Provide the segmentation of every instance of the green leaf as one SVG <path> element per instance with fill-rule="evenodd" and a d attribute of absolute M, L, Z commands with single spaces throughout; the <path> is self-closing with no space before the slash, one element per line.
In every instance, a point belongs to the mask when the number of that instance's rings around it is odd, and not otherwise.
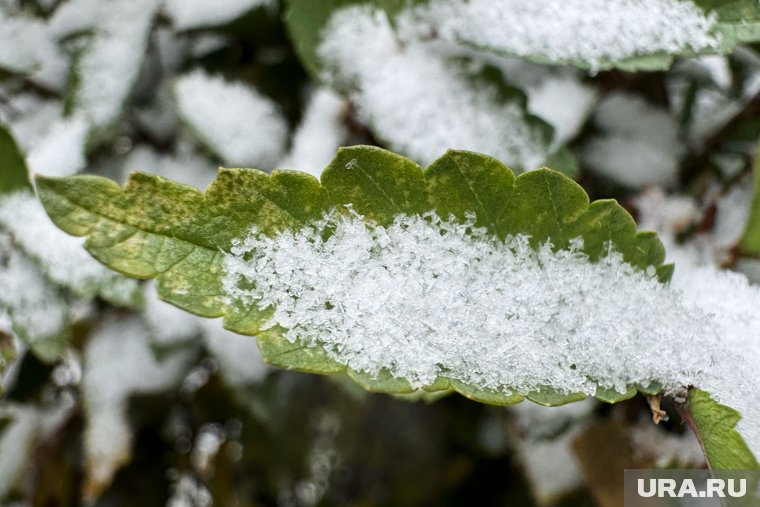
<path fill-rule="evenodd" d="M 755 165 L 753 179 L 753 194 L 752 203 L 748 220 L 742 237 L 739 243 L 740 252 L 745 255 L 760 255 L 760 143 L 755 161 Z"/>
<path fill-rule="evenodd" d="M 347 206 L 376 223 L 387 224 L 400 214 L 418 214 L 435 209 L 439 215 L 462 218 L 474 211 L 478 223 L 501 238 L 518 233 L 530 235 L 534 245 L 550 240 L 557 249 L 567 247 L 571 239 L 582 236 L 587 253 L 594 259 L 606 253 L 610 241 L 629 263 L 642 269 L 663 269 L 664 249 L 655 234 L 638 232 L 631 216 L 616 202 L 608 200 L 591 203 L 582 188 L 564 175 L 545 168 L 518 176 L 492 157 L 461 151 L 450 151 L 425 170 L 409 160 L 379 148 L 361 146 L 341 149 L 323 174 L 321 183 L 307 174 L 290 171 L 274 171 L 271 176 L 256 170 L 222 169 L 206 193 L 157 176 L 134 174 L 124 189 L 108 179 L 92 176 L 60 178 L 37 177 L 39 196 L 55 224 L 71 234 L 88 237 L 85 246 L 92 255 L 111 268 L 135 278 L 156 278 L 159 297 L 197 315 L 224 318 L 226 327 L 238 333 L 257 336 L 263 356 L 271 363 L 284 368 L 327 374 L 345 373 L 368 390 L 399 394 L 415 392 L 408 382 L 385 373 L 375 377 L 346 368 L 322 349 L 285 340 L 282 329 L 261 330 L 270 313 L 228 302 L 222 286 L 222 260 L 236 238 L 245 237 L 253 225 L 269 236 L 322 217 L 324 211 Z M 484 403 L 508 405 L 526 398 L 545 405 L 559 405 L 587 397 L 583 395 L 558 392 L 549 386 L 539 392 L 517 393 L 508 389 L 484 390 L 442 377 L 423 388 L 429 392 L 453 390 Z"/>
<path fill-rule="evenodd" d="M 31 189 L 31 185 L 28 178 L 28 171 L 23 157 L 15 141 L 9 131 L 4 127 L 0 125 L 0 194 L 8 193 L 22 189 Z"/>
<path fill-rule="evenodd" d="M 715 13 L 718 18 L 717 31 L 722 37 L 722 52 L 731 52 L 735 46 L 739 44 L 760 41 L 760 5 L 755 0 L 693 0 L 697 5 L 706 11 Z"/>
<path fill-rule="evenodd" d="M 704 451 L 710 469 L 725 470 L 756 470 L 760 468 L 757 460 L 735 427 L 741 417 L 738 412 L 715 401 L 705 392 L 693 388 L 689 393 L 688 410 L 691 424 Z"/>

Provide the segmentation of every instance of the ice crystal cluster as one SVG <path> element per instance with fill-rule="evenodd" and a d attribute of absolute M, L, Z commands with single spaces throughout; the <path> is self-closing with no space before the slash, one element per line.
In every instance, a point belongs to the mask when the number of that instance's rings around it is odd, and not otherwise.
<path fill-rule="evenodd" d="M 755 310 L 760 304 L 760 291 L 750 286 L 743 276 L 702 267 L 675 286 L 663 285 L 649 273 L 632 268 L 613 250 L 597 262 L 590 262 L 577 239 L 568 250 L 554 250 L 549 242 L 534 250 L 526 236 L 518 235 L 501 241 L 469 222 L 462 224 L 429 214 L 423 217 L 400 216 L 388 227 L 370 225 L 360 217 L 330 213 L 314 224 L 270 238 L 253 229 L 248 237 L 239 240 L 225 260 L 225 290 L 231 299 L 273 312 L 264 327 L 281 327 L 286 339 L 324 348 L 332 357 L 355 370 L 376 374 L 383 369 L 420 387 L 443 375 L 481 387 L 529 392 L 548 385 L 564 391 L 594 394 L 597 386 L 623 390 L 627 385 L 660 382 L 666 389 L 691 384 L 708 390 L 746 415 L 742 430 L 755 450 L 760 449 L 759 415 L 752 407 L 758 387 L 752 372 L 760 351 L 760 318 Z"/>

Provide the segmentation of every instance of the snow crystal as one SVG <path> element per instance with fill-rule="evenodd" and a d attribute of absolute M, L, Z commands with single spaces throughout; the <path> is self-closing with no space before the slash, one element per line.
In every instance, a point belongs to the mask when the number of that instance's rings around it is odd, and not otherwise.
<path fill-rule="evenodd" d="M 597 109 L 594 120 L 603 133 L 590 141 L 584 152 L 584 161 L 597 172 L 627 186 L 636 187 L 652 184 L 667 184 L 673 182 L 676 177 L 679 165 L 680 157 L 684 150 L 678 136 L 678 125 L 675 119 L 666 112 L 649 105 L 639 97 L 617 92 L 607 97 Z"/>
<path fill-rule="evenodd" d="M 640 329 L 641 308 L 664 306 L 673 295 L 655 280 L 637 272 L 614 255 L 599 263 L 590 263 L 579 250 L 553 252 L 547 244 L 535 253 L 524 236 L 513 237 L 503 245 L 478 228 L 471 238 L 465 232 L 471 225 L 460 225 L 435 218 L 401 217 L 391 226 L 371 228 L 360 219 L 345 219 L 332 215 L 311 227 L 269 238 L 254 233 L 234 247 L 226 262 L 225 288 L 232 297 L 276 310 L 270 324 L 287 328 L 286 338 L 312 344 L 318 343 L 356 370 L 374 373 L 385 367 L 416 385 L 430 384 L 441 374 L 484 387 L 511 386 L 524 393 L 548 384 L 564 390 L 594 393 L 596 378 L 605 386 L 622 389 L 628 384 L 662 377 L 672 385 L 684 384 L 688 377 L 681 367 L 700 366 L 673 346 L 673 358 L 684 358 L 681 363 L 657 365 L 662 350 L 651 350 L 657 338 L 664 338 L 674 329 L 681 329 L 695 317 L 676 309 L 665 315 L 673 322 L 651 334 Z M 625 337 L 617 351 L 609 347 L 607 335 L 614 333 Z M 337 230 L 327 242 L 317 240 L 323 229 L 333 227 Z M 593 323 L 581 308 L 596 308 Z M 629 363 L 625 358 L 641 354 L 641 360 Z M 256 284 L 254 289 L 244 289 L 247 280 Z"/>
<path fill-rule="evenodd" d="M 88 473 L 86 491 L 95 495 L 108 485 L 119 466 L 128 461 L 131 453 L 132 434 L 126 414 L 128 399 L 131 394 L 159 392 L 179 385 L 193 353 L 177 352 L 158 362 L 152 353 L 147 340 L 148 333 L 143 323 L 136 317 L 108 320 L 97 329 L 88 342 L 84 357 L 84 372 L 82 387 L 87 418 L 85 434 L 85 450 Z"/>
<path fill-rule="evenodd" d="M 616 60 L 622 60 L 640 55 L 680 52 L 684 50 L 698 51 L 716 48 L 719 42 L 711 33 L 716 20 L 714 15 L 708 16 L 691 1 L 666 0 L 535 0 L 528 2 L 521 0 L 472 0 L 465 2 L 454 0 L 442 0 L 417 9 L 414 14 L 422 25 L 426 25 L 442 38 L 480 47 L 486 47 L 517 56 L 554 61 L 576 61 L 587 62 L 594 68 Z"/>
<path fill-rule="evenodd" d="M 356 6 L 343 9 L 334 14 L 325 30 L 318 52 L 328 68 L 334 69 L 337 75 L 336 81 L 356 88 L 353 98 L 357 105 L 360 118 L 374 129 L 377 135 L 408 156 L 423 164 L 431 162 L 447 149 L 463 149 L 486 153 L 521 169 L 536 169 L 547 157 L 547 148 L 541 131 L 530 124 L 519 102 L 504 100 L 496 86 L 479 81 L 466 74 L 463 64 L 449 60 L 451 55 L 437 46 L 411 40 L 400 41 L 385 15 L 367 6 Z"/>
<path fill-rule="evenodd" d="M 137 288 L 137 282 L 125 278 L 110 271 L 89 255 L 83 247 L 84 240 L 68 235 L 55 226 L 48 217 L 42 205 L 32 193 L 21 191 L 0 198 L 0 225 L 12 235 L 14 240 L 26 253 L 39 262 L 41 268 L 51 280 L 74 291 L 79 296 L 88 299 L 99 295 L 111 295 L 114 302 L 127 301 Z M 113 286 L 119 289 L 119 295 L 108 292 Z"/>
<path fill-rule="evenodd" d="M 76 71 L 79 77 L 79 85 L 75 90 L 73 100 L 76 110 L 83 112 L 95 127 L 106 127 L 118 118 L 122 106 L 129 94 L 142 64 L 147 45 L 147 40 L 153 17 L 160 4 L 160 0 L 114 0 L 107 2 L 97 2 L 96 19 L 94 35 L 78 61 Z"/>
<path fill-rule="evenodd" d="M 335 212 L 301 230 L 284 232 L 272 238 L 254 231 L 238 241 L 226 259 L 224 285 L 229 297 L 260 308 L 275 308 L 265 327 L 282 326 L 286 339 L 324 348 L 332 357 L 356 370 L 376 374 L 384 368 L 420 387 L 443 375 L 482 387 L 529 392 L 547 384 L 565 392 L 595 393 L 597 385 L 622 391 L 626 385 L 659 382 L 667 389 L 689 384 L 703 388 L 747 416 L 741 425 L 752 448 L 760 452 L 760 407 L 756 394 L 760 389 L 753 373 L 760 351 L 759 289 L 751 287 L 743 276 L 702 266 L 668 286 L 626 264 L 616 252 L 592 264 L 576 245 L 568 250 L 553 251 L 547 243 L 534 252 L 523 235 L 501 242 L 470 223 L 456 224 L 428 214 L 425 218 L 400 216 L 388 227 L 370 226 L 360 217 L 344 217 Z M 326 229 L 333 232 L 327 241 L 321 238 Z"/>
<path fill-rule="evenodd" d="M 166 0 L 165 10 L 173 20 L 174 27 L 180 30 L 185 30 L 203 27 L 222 25 L 233 21 L 248 12 L 259 7 L 273 7 L 276 3 L 272 0 L 218 0 L 211 2 L 204 0 Z"/>
<path fill-rule="evenodd" d="M 318 178 L 333 158 L 337 149 L 347 140 L 348 135 L 342 118 L 346 104 L 338 95 L 326 88 L 319 88 L 313 92 L 305 111 L 302 121 L 294 135 L 291 150 L 279 164 L 279 167 L 299 170 L 313 175 Z"/>
<path fill-rule="evenodd" d="M 288 129 L 286 122 L 277 104 L 254 89 L 241 83 L 226 82 L 223 78 L 208 75 L 201 71 L 195 71 L 180 78 L 176 83 L 175 90 L 179 113 L 199 137 L 230 166 L 270 169 L 276 164 L 284 151 Z"/>

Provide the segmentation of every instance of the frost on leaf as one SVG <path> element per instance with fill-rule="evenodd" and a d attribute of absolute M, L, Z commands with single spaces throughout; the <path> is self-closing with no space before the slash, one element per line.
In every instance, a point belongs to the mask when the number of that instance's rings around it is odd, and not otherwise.
<path fill-rule="evenodd" d="M 640 325 L 641 314 L 667 305 L 672 295 L 657 279 L 624 262 L 621 255 L 613 252 L 593 264 L 582 251 L 582 238 L 571 242 L 569 249 L 556 250 L 547 242 L 534 249 L 525 235 L 509 236 L 504 241 L 474 225 L 474 217 L 464 223 L 446 221 L 434 214 L 411 217 L 400 214 L 389 227 L 371 227 L 360 216 L 342 217 L 335 212 L 311 226 L 269 237 L 256 230 L 234 246 L 225 260 L 225 289 L 233 299 L 272 314 L 261 329 L 282 329 L 286 341 L 324 348 L 335 361 L 376 378 L 383 370 L 418 387 L 434 385 L 439 375 L 487 389 L 516 391 L 524 395 L 548 385 L 565 392 L 583 392 L 593 396 L 598 385 L 625 393 L 627 386 L 668 378 L 670 387 L 684 384 L 691 372 L 681 370 L 679 343 L 670 341 L 675 331 L 690 323 L 693 316 L 676 308 L 668 314 L 673 327 L 656 334 Z M 709 364 L 704 360 L 693 365 L 695 372 Z M 620 339 L 611 344 L 608 338 L 613 332 Z M 661 341 L 667 349 L 651 347 Z M 660 357 L 673 357 L 665 364 Z"/>

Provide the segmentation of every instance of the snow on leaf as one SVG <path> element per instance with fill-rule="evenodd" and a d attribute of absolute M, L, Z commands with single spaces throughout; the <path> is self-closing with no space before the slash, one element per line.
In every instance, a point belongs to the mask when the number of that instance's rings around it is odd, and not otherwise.
<path fill-rule="evenodd" d="M 84 355 L 84 373 L 82 385 L 86 415 L 85 443 L 86 477 L 84 489 L 87 499 L 94 500 L 108 486 L 119 467 L 130 460 L 133 434 L 127 416 L 127 404 L 132 394 L 160 392 L 178 386 L 192 359 L 192 351 L 177 352 L 159 361 L 154 357 L 147 340 L 148 332 L 137 316 L 119 319 L 112 318 L 101 325 L 89 340 Z"/>
<path fill-rule="evenodd" d="M 13 332 L 40 357 L 49 361 L 57 358 L 67 345 L 69 318 L 68 306 L 61 292 L 52 285 L 34 262 L 13 246 L 8 235 L 0 230 L 0 309 L 8 314 L 11 320 Z"/>
<path fill-rule="evenodd" d="M 677 175 L 680 159 L 686 148 L 680 142 L 677 122 L 667 111 L 655 108 L 639 97 L 617 92 L 607 96 L 595 113 L 594 122 L 603 132 L 591 139 L 585 147 L 583 155 L 586 164 L 599 174 L 631 187 L 639 187 L 652 184 L 668 184 L 673 182 Z"/>
<path fill-rule="evenodd" d="M 620 66 L 628 70 L 632 67 L 647 66 L 645 57 L 663 57 L 648 60 L 659 67 L 668 65 L 670 55 L 685 54 L 716 50 L 720 40 L 713 34 L 717 16 L 707 15 L 690 1 L 668 0 L 543 0 L 526 3 L 519 0 L 472 0 L 465 2 L 458 0 L 445 0 L 420 7 L 414 14 L 422 25 L 433 27 L 441 38 L 545 63 L 568 63 L 597 70 Z M 627 61 L 641 59 L 632 63 Z"/>
<path fill-rule="evenodd" d="M 442 152 L 449 148 L 477 151 L 488 154 L 521 170 L 530 170 L 539 167 L 549 156 L 550 135 L 548 126 L 526 112 L 525 101 L 521 94 L 506 85 L 501 73 L 480 64 L 472 65 L 433 42 L 427 43 L 407 40 L 397 33 L 386 15 L 367 6 L 356 6 L 337 11 L 324 31 L 318 52 L 324 67 L 323 77 L 334 87 L 347 92 L 357 105 L 359 118 L 395 149 L 424 164 L 430 163 Z"/>
<path fill-rule="evenodd" d="M 297 50 L 309 70 L 316 75 L 323 66 L 315 49 L 331 18 L 356 4 L 373 6 L 392 18 L 395 27 L 412 26 L 416 40 L 434 39 L 438 44 L 461 51 L 464 47 L 483 56 L 515 56 L 540 63 L 567 64 L 594 70 L 617 68 L 631 71 L 667 69 L 675 56 L 732 52 L 738 43 L 756 41 L 759 37 L 760 6 L 753 0 L 737 0 L 730 2 L 719 0 L 614 0 L 542 0 L 525 3 L 518 0 L 446 0 L 434 2 L 408 2 L 402 10 L 396 2 L 337 0 L 316 4 L 307 0 L 289 0 L 286 19 Z"/>
<path fill-rule="evenodd" d="M 226 24 L 257 8 L 263 7 L 272 8 L 276 3 L 272 0 L 218 0 L 212 3 L 201 0 L 167 0 L 165 7 L 166 12 L 171 18 L 176 29 L 181 30 L 186 30 L 217 26 Z"/>
<path fill-rule="evenodd" d="M 61 39 L 92 30 L 97 22 L 98 0 L 68 0 L 61 3 L 55 10 L 50 18 L 49 22 L 50 30 L 57 38 Z"/>
<path fill-rule="evenodd" d="M 10 72 L 28 75 L 32 81 L 46 88 L 57 91 L 61 89 L 65 83 L 67 71 L 67 60 L 59 49 L 50 31 L 43 20 L 28 16 L 16 15 L 9 15 L 5 12 L 4 7 L 0 6 L 0 24 L 3 28 L 0 32 L 0 68 Z"/>
<path fill-rule="evenodd" d="M 135 174 L 125 189 L 106 179 L 89 176 L 37 179 L 41 199 L 54 221 L 67 232 L 88 237 L 85 248 L 107 265 L 133 277 L 156 278 L 159 297 L 199 316 L 225 317 L 225 326 L 236 333 L 256 335 L 264 358 L 276 366 L 326 374 L 344 373 L 369 390 L 394 393 L 455 390 L 472 399 L 493 404 L 512 404 L 527 398 L 542 405 L 558 405 L 596 395 L 603 401 L 616 402 L 630 397 L 635 389 L 649 394 L 690 384 L 705 389 L 746 414 L 740 428 L 755 450 L 760 448 L 760 430 L 756 383 L 747 381 L 760 356 L 758 304 L 760 292 L 739 275 L 708 268 L 695 269 L 673 286 L 660 283 L 671 275 L 660 240 L 652 233 L 637 233 L 633 219 L 613 200 L 590 202 L 580 186 L 548 168 L 516 176 L 493 158 L 468 152 L 450 152 L 425 170 L 408 160 L 375 147 L 342 148 L 319 181 L 305 174 L 288 171 L 222 170 L 206 193 L 153 176 Z"/>
<path fill-rule="evenodd" d="M 67 176 L 81 171 L 86 165 L 85 148 L 90 125 L 81 115 L 68 118 L 62 118 L 53 123 L 43 139 L 34 146 L 28 153 L 27 160 L 30 170 L 37 173 L 47 174 L 53 176 Z"/>
<path fill-rule="evenodd" d="M 277 104 L 251 87 L 238 83 L 227 82 L 223 78 L 210 76 L 201 71 L 195 71 L 180 78 L 175 84 L 175 94 L 180 117 L 187 123 L 200 140 L 212 151 L 221 157 L 228 165 L 240 167 L 259 167 L 270 170 L 283 154 L 288 131 L 286 122 Z"/>
<path fill-rule="evenodd" d="M 104 128 L 116 121 L 138 75 L 147 46 L 149 31 L 155 14 L 160 4 L 159 0 L 114 0 L 107 2 L 98 2 L 96 6 L 94 30 L 90 41 L 75 63 L 76 85 L 73 91 L 72 101 L 75 112 L 81 112 L 95 128 Z"/>
<path fill-rule="evenodd" d="M 567 178 L 546 169 L 517 177 L 494 159 L 465 152 L 451 152 L 424 171 L 411 161 L 376 148 L 358 147 L 343 149 L 322 175 L 322 186 L 309 175 L 276 170 L 271 177 L 253 170 L 222 170 L 205 195 L 194 189 L 143 174 L 135 174 L 125 190 L 107 180 L 90 176 L 56 179 L 39 177 L 38 184 L 41 198 L 56 223 L 70 233 L 89 236 L 85 246 L 97 259 L 126 274 L 142 278 L 158 277 L 157 288 L 161 298 L 192 312 L 209 317 L 225 316 L 227 328 L 246 334 L 259 334 L 259 344 L 266 358 L 277 365 L 325 373 L 345 372 L 347 366 L 324 348 L 289 342 L 277 329 L 262 330 L 273 312 L 231 298 L 223 283 L 230 252 L 241 245 L 253 225 L 269 237 L 322 220 L 324 212 L 348 205 L 374 223 L 390 227 L 399 215 L 408 216 L 409 224 L 424 228 L 412 218 L 431 210 L 464 221 L 471 211 L 478 216 L 472 226 L 483 227 L 480 249 L 484 251 L 510 236 L 522 235 L 509 243 L 528 257 L 549 240 L 560 253 L 575 247 L 574 253 L 567 253 L 568 270 L 573 262 L 593 269 L 660 272 L 667 277 L 667 267 L 661 266 L 664 251 L 654 235 L 636 232 L 634 221 L 613 201 L 599 201 L 590 205 L 584 192 Z M 595 384 L 580 380 L 580 371 L 571 383 L 561 385 L 564 395 L 542 389 L 541 374 L 523 384 L 473 383 L 471 378 L 424 373 L 417 378 L 395 378 L 390 368 L 348 369 L 351 376 L 370 389 L 398 392 L 412 391 L 410 380 L 431 390 L 457 389 L 468 396 L 494 403 L 520 401 L 508 388 L 513 387 L 540 403 L 555 404 L 586 396 L 567 391 L 593 392 Z M 599 260 L 606 256 L 610 240 L 620 254 L 619 265 L 587 262 L 582 259 Z M 640 274 L 639 283 L 660 287 L 649 274 Z M 625 379 L 614 379 L 609 385 L 625 389 Z M 550 263 L 554 250 L 540 249 Z M 583 247 L 574 239 L 583 237 Z M 463 249 L 468 240 L 462 236 Z M 500 239 L 488 239 L 492 233 Z"/>

